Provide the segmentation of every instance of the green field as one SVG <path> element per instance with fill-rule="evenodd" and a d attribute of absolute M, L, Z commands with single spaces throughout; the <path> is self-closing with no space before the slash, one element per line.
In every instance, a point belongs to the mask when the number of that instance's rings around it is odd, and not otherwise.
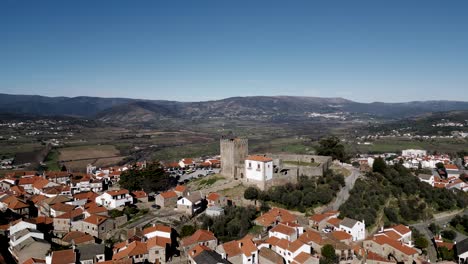
<path fill-rule="evenodd" d="M 438 139 L 422 141 L 411 139 L 406 140 L 404 139 L 380 139 L 372 141 L 372 145 L 368 145 L 348 144 L 346 146 L 348 152 L 355 153 L 373 153 L 396 152 L 400 152 L 404 149 L 424 149 L 429 151 L 430 153 L 436 151 L 442 153 L 454 153 L 468 149 L 468 144 L 467 140 L 453 139 Z"/>

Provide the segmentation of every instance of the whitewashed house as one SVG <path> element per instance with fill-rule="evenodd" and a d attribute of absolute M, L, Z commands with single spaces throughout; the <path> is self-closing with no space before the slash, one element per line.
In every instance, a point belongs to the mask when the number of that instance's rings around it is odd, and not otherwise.
<path fill-rule="evenodd" d="M 149 239 L 155 237 L 161 237 L 171 239 L 172 228 L 168 226 L 161 225 L 157 225 L 153 224 L 153 226 L 146 228 L 143 230 L 143 234 L 146 239 Z"/>
<path fill-rule="evenodd" d="M 258 187 L 262 190 L 266 189 L 266 182 L 273 179 L 273 159 L 263 156 L 253 155 L 247 157 L 245 161 L 245 179 L 244 181 L 248 184 L 256 185 Z"/>
<path fill-rule="evenodd" d="M 419 174 L 417 177 L 421 180 L 419 181 L 425 182 L 429 184 L 433 187 L 434 185 L 434 175 L 430 174 Z"/>
<path fill-rule="evenodd" d="M 346 217 L 340 222 L 339 226 L 339 230 L 340 230 L 344 231 L 352 236 L 353 241 L 364 240 L 366 236 L 365 224 L 364 220 L 362 221 L 363 222 L 352 219 Z"/>
<path fill-rule="evenodd" d="M 129 193 L 129 191 L 125 189 L 109 191 L 95 198 L 95 202 L 99 205 L 102 205 L 109 209 L 115 209 L 115 208 L 131 204 L 133 204 L 133 198 Z"/>

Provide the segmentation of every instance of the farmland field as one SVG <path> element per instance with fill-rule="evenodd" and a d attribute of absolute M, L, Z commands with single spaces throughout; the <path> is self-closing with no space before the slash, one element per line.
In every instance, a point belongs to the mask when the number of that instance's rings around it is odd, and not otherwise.
<path fill-rule="evenodd" d="M 88 163 L 95 165 L 99 167 L 108 166 L 116 164 L 125 158 L 124 156 L 120 156 L 120 153 L 115 146 L 111 145 L 90 145 L 86 146 L 69 147 L 58 149 L 59 153 L 59 161 L 63 163 L 68 169 L 75 171 L 84 171 Z"/>

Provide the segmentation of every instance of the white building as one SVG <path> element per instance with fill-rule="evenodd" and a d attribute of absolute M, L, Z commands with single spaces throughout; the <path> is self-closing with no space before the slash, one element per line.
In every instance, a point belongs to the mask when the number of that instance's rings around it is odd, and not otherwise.
<path fill-rule="evenodd" d="M 263 156 L 253 155 L 247 157 L 245 161 L 245 182 L 257 185 L 261 190 L 265 189 L 265 183 L 273 178 L 273 159 Z"/>
<path fill-rule="evenodd" d="M 340 222 L 339 226 L 339 230 L 340 230 L 344 231 L 352 236 L 353 240 L 353 241 L 364 240 L 366 236 L 365 224 L 364 220 L 362 221 L 363 222 L 352 219 L 346 217 Z"/>
<path fill-rule="evenodd" d="M 421 180 L 419 181 L 425 182 L 429 184 L 433 187 L 434 185 L 434 175 L 430 174 L 419 174 L 417 177 Z"/>
<path fill-rule="evenodd" d="M 133 204 L 133 198 L 129 193 L 129 191 L 125 189 L 109 191 L 95 198 L 95 202 L 100 205 L 102 205 L 109 209 L 115 209 L 115 208 L 131 204 Z"/>
<path fill-rule="evenodd" d="M 426 150 L 412 149 L 405 149 L 407 150 L 402 150 L 402 156 L 409 157 L 422 157 L 427 155 L 427 151 Z"/>
<path fill-rule="evenodd" d="M 146 228 L 143 230 L 143 234 L 146 239 L 149 239 L 155 237 L 161 237 L 171 239 L 171 234 L 172 230 L 171 227 L 166 226 L 162 225 L 157 225 L 153 224 L 153 226 Z"/>

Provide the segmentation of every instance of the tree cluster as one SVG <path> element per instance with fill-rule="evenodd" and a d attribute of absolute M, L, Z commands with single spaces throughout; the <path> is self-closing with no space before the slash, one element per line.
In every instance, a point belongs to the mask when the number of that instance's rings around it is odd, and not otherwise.
<path fill-rule="evenodd" d="M 128 191 L 143 190 L 147 192 L 151 192 L 164 191 L 176 185 L 178 181 L 174 178 L 169 176 L 164 170 L 160 164 L 155 162 L 148 164 L 146 168 L 142 169 L 134 167 L 126 171 L 121 174 L 119 183 L 121 187 L 130 190 Z"/>
<path fill-rule="evenodd" d="M 224 208 L 225 210 L 225 214 L 221 216 L 217 217 L 213 217 L 204 216 L 202 220 L 202 229 L 208 229 L 213 232 L 218 239 L 225 242 L 239 239 L 245 236 L 253 225 L 253 221 L 256 216 L 256 208 L 251 206 L 247 207 L 241 207 L 229 206 Z"/>
<path fill-rule="evenodd" d="M 254 187 L 248 187 L 244 193 L 244 198 L 252 200 L 260 200 L 264 203 L 269 201 L 282 205 L 288 209 L 297 209 L 304 212 L 306 208 L 308 208 L 329 203 L 335 197 L 337 192 L 345 185 L 344 176 L 340 174 L 335 174 L 331 171 L 329 171 L 322 177 L 309 178 L 304 176 L 300 177 L 297 184 L 293 184 L 289 183 L 285 185 L 277 186 L 273 187 L 268 190 L 263 192 Z"/>
<path fill-rule="evenodd" d="M 331 137 L 324 138 L 319 141 L 319 145 L 316 148 L 316 153 L 319 155 L 327 156 L 331 156 L 334 160 L 340 160 L 341 162 L 345 162 L 349 161 L 350 158 L 346 152 L 345 148 L 343 144 L 342 145 L 339 138 L 335 136 L 329 136 Z"/>
<path fill-rule="evenodd" d="M 457 215 L 450 221 L 450 225 L 462 233 L 468 234 L 468 215 L 462 215 L 464 216 Z"/>
<path fill-rule="evenodd" d="M 365 219 L 367 225 L 373 225 L 378 214 L 382 209 L 388 221 L 387 224 L 393 224 L 413 222 L 431 218 L 431 212 L 440 212 L 460 208 L 465 208 L 468 203 L 468 197 L 465 193 L 458 191 L 453 191 L 442 188 L 434 188 L 428 184 L 421 181 L 411 173 L 411 171 L 400 164 L 389 166 L 381 163 L 379 159 L 376 159 L 373 166 L 373 172 L 367 174 L 365 179 L 358 179 L 350 193 L 350 198 L 340 207 L 341 215 L 356 219 Z M 390 200 L 397 202 L 395 204 L 388 203 Z"/>

